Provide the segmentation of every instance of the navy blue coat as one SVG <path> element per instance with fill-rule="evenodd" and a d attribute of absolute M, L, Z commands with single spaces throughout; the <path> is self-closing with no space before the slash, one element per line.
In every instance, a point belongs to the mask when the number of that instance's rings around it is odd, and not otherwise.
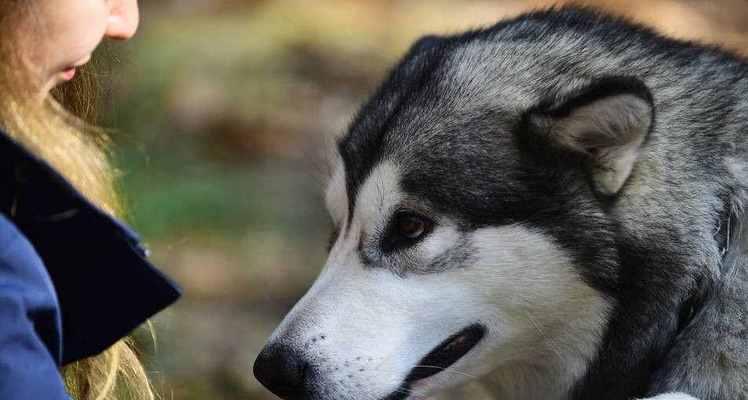
<path fill-rule="evenodd" d="M 134 232 L 92 205 L 50 166 L 30 153 L 0 131 L 0 400 L 21 399 L 68 400 L 59 371 L 62 365 L 100 353 L 180 297 L 179 289 L 147 261 L 145 252 Z"/>

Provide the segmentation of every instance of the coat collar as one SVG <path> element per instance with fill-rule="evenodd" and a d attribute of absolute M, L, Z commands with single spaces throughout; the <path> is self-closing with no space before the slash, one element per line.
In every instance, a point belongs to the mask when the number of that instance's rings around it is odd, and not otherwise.
<path fill-rule="evenodd" d="M 100 353 L 164 308 L 176 301 L 180 294 L 180 289 L 150 263 L 137 235 L 128 227 L 93 205 L 56 171 L 0 131 L 0 210 L 7 213 L 33 245 L 43 260 L 57 292 L 62 314 L 62 354 L 60 362 L 64 364 Z"/>

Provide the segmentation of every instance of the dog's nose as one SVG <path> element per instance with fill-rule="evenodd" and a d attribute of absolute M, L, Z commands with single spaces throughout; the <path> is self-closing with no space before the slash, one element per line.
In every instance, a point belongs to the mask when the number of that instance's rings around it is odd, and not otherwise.
<path fill-rule="evenodd" d="M 270 344 L 264 348 L 254 363 L 253 372 L 258 381 L 273 393 L 285 400 L 304 400 L 309 398 L 306 388 L 306 381 L 308 377 L 309 365 L 300 355 L 289 346 L 281 344 Z"/>

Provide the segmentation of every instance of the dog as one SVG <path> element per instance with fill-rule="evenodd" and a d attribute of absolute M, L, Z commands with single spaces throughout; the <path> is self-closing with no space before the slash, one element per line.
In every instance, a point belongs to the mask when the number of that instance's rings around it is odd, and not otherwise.
<path fill-rule="evenodd" d="M 354 119 L 339 142 L 325 201 L 335 226 L 328 259 L 318 279 L 278 327 L 254 364 L 254 374 L 263 385 L 283 399 L 346 400 L 416 400 L 469 381 L 481 381 L 497 399 L 713 400 L 748 399 L 748 263 L 745 219 L 748 175 L 748 63 L 718 48 L 665 38 L 644 27 L 587 8 L 565 7 L 528 13 L 487 28 L 450 36 L 427 36 L 416 42 Z"/>

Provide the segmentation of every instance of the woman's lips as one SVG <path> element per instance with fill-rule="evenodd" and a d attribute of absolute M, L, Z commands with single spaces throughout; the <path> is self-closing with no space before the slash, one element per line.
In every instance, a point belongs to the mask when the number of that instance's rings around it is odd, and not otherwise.
<path fill-rule="evenodd" d="M 76 67 L 70 67 L 62 72 L 62 77 L 65 81 L 69 81 L 73 79 L 75 77 L 76 71 Z"/>
<path fill-rule="evenodd" d="M 91 55 L 88 55 L 76 63 L 71 65 L 62 71 L 62 79 L 65 81 L 70 81 L 75 77 L 77 68 L 79 68 L 83 66 L 89 62 L 91 58 Z"/>

